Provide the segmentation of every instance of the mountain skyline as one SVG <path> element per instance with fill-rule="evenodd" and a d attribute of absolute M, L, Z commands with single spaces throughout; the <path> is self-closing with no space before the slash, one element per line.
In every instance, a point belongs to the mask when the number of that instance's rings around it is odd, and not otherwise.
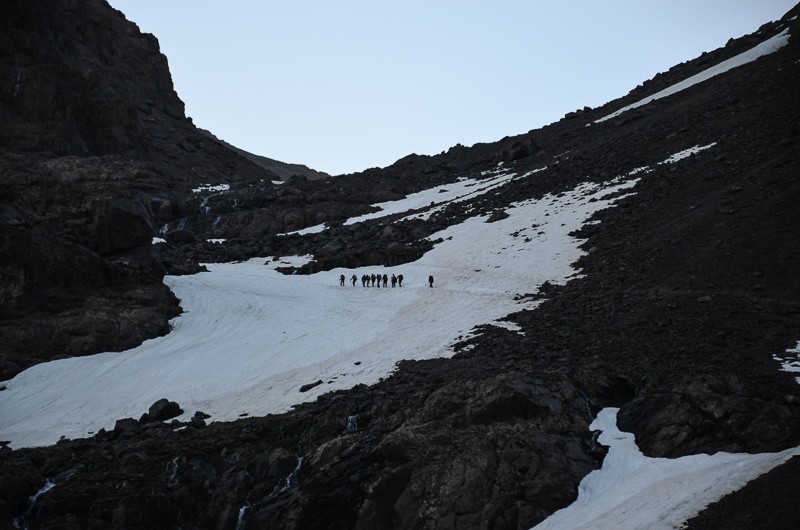
<path fill-rule="evenodd" d="M 764 21 L 777 20 L 794 4 L 791 0 L 642 3 L 629 0 L 604 5 L 589 1 L 547 4 L 507 0 L 489 5 L 478 2 L 412 2 L 397 6 L 342 2 L 334 4 L 318 1 L 293 4 L 243 2 L 231 4 L 199 3 L 183 0 L 166 3 L 150 0 L 110 0 L 145 32 L 155 33 L 168 59 L 176 88 L 195 123 L 245 151 L 290 163 L 300 163 L 331 175 L 387 166 L 408 154 L 434 155 L 453 146 L 495 141 L 547 125 L 578 109 L 603 105 L 660 72 L 724 45 L 727 40 L 755 31 Z"/>

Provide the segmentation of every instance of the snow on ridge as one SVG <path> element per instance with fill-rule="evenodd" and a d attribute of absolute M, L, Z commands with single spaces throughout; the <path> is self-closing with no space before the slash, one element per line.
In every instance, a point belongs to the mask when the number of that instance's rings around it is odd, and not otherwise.
<path fill-rule="evenodd" d="M 213 185 L 209 184 L 205 184 L 191 190 L 195 193 L 200 193 L 206 191 L 215 191 L 220 192 L 227 191 L 231 188 L 229 184 L 221 184 Z"/>
<path fill-rule="evenodd" d="M 315 233 L 319 233 L 325 230 L 327 227 L 325 223 L 320 224 L 294 231 L 288 232 L 281 234 L 277 235 L 306 235 Z"/>
<path fill-rule="evenodd" d="M 607 183 L 585 183 L 568 192 L 519 202 L 506 207 L 509 217 L 488 224 L 488 213 L 470 218 L 430 236 L 441 241 L 417 261 L 396 267 L 366 267 L 334 270 L 310 275 L 281 275 L 274 268 L 306 262 L 310 257 L 292 258 L 255 259 L 240 263 L 207 264 L 209 272 L 164 279 L 180 301 L 185 313 L 170 322 L 173 331 L 130 350 L 64 359 L 36 365 L 15 376 L 0 394 L 0 437 L 16 448 L 56 443 L 61 435 L 76 439 L 113 426 L 117 418 L 138 417 L 155 401 L 165 397 L 182 405 L 185 420 L 198 410 L 211 414 L 212 421 L 231 421 L 246 413 L 254 417 L 281 412 L 332 390 L 347 389 L 359 383 L 372 384 L 389 375 L 399 360 L 453 356 L 452 346 L 477 326 L 498 322 L 509 314 L 537 303 L 518 295 L 534 292 L 546 281 L 562 285 L 577 275 L 573 265 L 583 253 L 580 240 L 569 236 L 596 212 L 620 201 L 619 192 L 633 187 L 639 180 L 620 177 Z M 373 273 L 404 274 L 403 288 L 340 287 L 338 277 Z M 479 187 L 485 192 L 515 177 L 509 173 Z M 319 380 L 324 383 L 302 394 L 298 387 Z M 422 205 L 439 196 L 439 187 L 430 190 Z M 462 182 L 463 188 L 453 199 L 476 192 Z M 427 286 L 428 275 L 435 276 L 434 289 Z"/>
<path fill-rule="evenodd" d="M 659 165 L 675 163 L 703 151 L 715 146 L 718 142 L 711 142 L 713 143 L 703 146 L 696 145 L 690 148 L 674 153 L 664 160 L 658 163 Z M 647 174 L 655 171 L 649 166 L 641 166 L 629 171 L 625 176 L 630 177 L 642 173 Z"/>
<path fill-rule="evenodd" d="M 462 201 L 482 194 L 504 185 L 513 180 L 516 174 L 505 172 L 488 178 L 482 179 L 460 179 L 456 182 L 435 187 L 435 190 L 425 190 L 411 194 L 400 200 L 376 204 L 381 210 L 376 212 L 349 219 L 344 224 L 350 225 L 395 214 L 436 206 L 449 203 Z"/>
<path fill-rule="evenodd" d="M 593 123 L 600 123 L 616 117 L 627 111 L 647 104 L 653 101 L 669 96 L 735 68 L 753 61 L 762 56 L 776 52 L 789 42 L 789 28 L 782 32 L 746 51 L 705 70 L 654 94 L 622 108 L 608 115 L 594 121 Z"/>
<path fill-rule="evenodd" d="M 603 431 L 598 440 L 610 448 L 601 469 L 593 471 L 583 479 L 578 488 L 578 498 L 569 506 L 556 512 L 534 528 L 538 530 L 586 530 L 604 528 L 623 530 L 647 529 L 652 530 L 673 530 L 698 513 L 705 507 L 800 453 L 800 447 L 788 449 L 779 453 L 739 454 L 728 453 L 700 454 L 673 459 L 645 457 L 638 448 L 633 434 L 620 431 L 616 424 L 618 408 L 606 408 L 601 411 L 589 428 Z"/>
<path fill-rule="evenodd" d="M 420 213 L 412 214 L 404 219 L 422 218 L 426 219 L 436 211 L 442 209 L 451 202 L 460 202 L 482 194 L 504 185 L 516 178 L 516 173 L 501 172 L 489 178 L 479 179 L 460 178 L 455 182 L 410 194 L 402 199 L 375 204 L 379 211 L 351 218 L 345 221 L 345 226 L 415 210 L 425 210 Z M 323 232 L 327 227 L 325 223 L 287 233 L 283 235 L 295 234 L 304 235 Z M 527 172 L 523 177 L 545 169 Z"/>

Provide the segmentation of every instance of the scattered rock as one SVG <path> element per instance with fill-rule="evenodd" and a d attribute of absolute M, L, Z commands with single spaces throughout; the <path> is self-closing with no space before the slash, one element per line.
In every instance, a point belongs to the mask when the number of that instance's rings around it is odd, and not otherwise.
<path fill-rule="evenodd" d="M 116 433 L 130 433 L 138 431 L 141 427 L 139 422 L 132 418 L 124 418 L 116 421 L 113 431 Z"/>
<path fill-rule="evenodd" d="M 174 418 L 180 415 L 184 412 L 178 404 L 165 398 L 162 398 L 155 402 L 149 409 L 147 415 L 147 422 L 165 421 Z"/>
<path fill-rule="evenodd" d="M 491 223 L 499 221 L 508 218 L 509 214 L 504 210 L 495 210 L 486 220 L 487 223 Z"/>
<path fill-rule="evenodd" d="M 302 392 L 306 392 L 312 389 L 317 386 L 323 384 L 323 380 L 317 380 L 316 382 L 305 384 L 300 387 L 299 391 Z"/>

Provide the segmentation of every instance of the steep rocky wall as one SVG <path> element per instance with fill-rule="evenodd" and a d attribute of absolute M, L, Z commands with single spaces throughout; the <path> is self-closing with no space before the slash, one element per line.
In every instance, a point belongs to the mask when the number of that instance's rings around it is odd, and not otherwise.
<path fill-rule="evenodd" d="M 148 147 L 142 140 L 147 135 L 159 132 L 157 122 L 167 116 L 174 120 L 184 120 L 184 106 L 174 90 L 166 58 L 160 52 L 158 42 L 152 35 L 142 34 L 117 11 L 110 9 L 103 0 L 9 0 L 4 7 L 4 16 L 0 25 L 0 76 L 4 81 L 0 87 L 0 114 L 4 123 L 0 136 L 5 147 L 17 151 L 50 151 L 64 155 L 108 154 L 115 153 L 133 154 Z"/>
<path fill-rule="evenodd" d="M 151 242 L 159 227 L 175 218 L 181 201 L 196 184 L 269 180 L 275 176 L 195 128 L 173 86 L 168 66 L 154 36 L 142 34 L 136 26 L 102 0 L 10 0 L 4 4 L 0 27 L 0 207 L 4 213 L 0 219 L 0 276 L 3 280 L 0 314 L 0 379 L 5 379 L 36 362 L 59 356 L 128 348 L 168 330 L 167 320 L 179 311 L 177 302 L 162 283 L 165 270 Z"/>

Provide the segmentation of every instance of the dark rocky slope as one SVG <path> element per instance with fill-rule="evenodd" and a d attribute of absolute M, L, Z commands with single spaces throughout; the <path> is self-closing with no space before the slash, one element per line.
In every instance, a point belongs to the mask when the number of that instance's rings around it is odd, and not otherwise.
<path fill-rule="evenodd" d="M 780 30 L 774 24 L 661 75 L 604 108 L 576 112 L 557 123 L 521 136 L 428 157 L 410 156 L 391 167 L 314 183 L 297 181 L 278 192 L 241 185 L 230 193 L 254 200 L 252 209 L 229 208 L 223 220 L 233 236 L 225 246 L 175 242 L 159 245 L 166 259 L 229 259 L 261 253 L 315 252 L 318 268 L 388 259 L 397 244 L 417 243 L 400 261 L 426 249 L 418 239 L 464 217 L 468 208 L 496 212 L 519 200 L 567 189 L 584 180 L 603 181 L 647 165 L 635 192 L 578 234 L 585 238 L 584 277 L 531 295 L 547 298 L 537 309 L 512 315 L 525 334 L 490 326 L 460 346 L 454 358 L 401 363 L 395 373 L 377 385 L 328 394 L 287 414 L 203 426 L 200 419 L 180 430 L 167 423 L 120 422 L 115 430 L 84 440 L 65 440 L 53 447 L 0 452 L 0 525 L 10 526 L 13 518 L 40 528 L 528 528 L 573 499 L 580 479 L 602 461 L 603 449 L 595 445 L 587 425 L 601 406 L 621 406 L 620 427 L 633 431 L 646 454 L 665 456 L 718 451 L 772 451 L 800 444 L 800 410 L 797 384 L 772 358 L 800 340 L 800 281 L 796 275 L 800 236 L 800 43 L 797 7 L 783 19 L 793 30 L 790 44 L 778 52 L 675 95 L 588 128 L 587 123 L 744 50 Z M 452 207 L 429 223 L 400 223 L 334 228 L 331 235 L 274 238 L 280 220 L 251 232 L 252 224 L 290 206 L 308 213 L 296 225 L 338 221 L 363 210 L 378 196 L 398 195 L 494 167 L 500 160 L 520 173 L 548 166 L 532 178 L 508 184 L 489 199 Z M 735 518 L 759 517 L 751 528 L 790 528 L 799 515 L 793 503 L 798 480 L 781 469 L 737 494 Z M 699 528 L 733 528 L 719 508 L 692 522 Z M 716 142 L 714 147 L 675 164 L 659 165 L 670 153 Z M 57 483 L 28 510 L 27 503 L 48 478 Z M 782 506 L 763 518 L 756 503 L 765 497 Z M 210 233 L 195 214 L 185 221 L 201 237 Z M 335 241 L 337 250 L 320 250 Z"/>

